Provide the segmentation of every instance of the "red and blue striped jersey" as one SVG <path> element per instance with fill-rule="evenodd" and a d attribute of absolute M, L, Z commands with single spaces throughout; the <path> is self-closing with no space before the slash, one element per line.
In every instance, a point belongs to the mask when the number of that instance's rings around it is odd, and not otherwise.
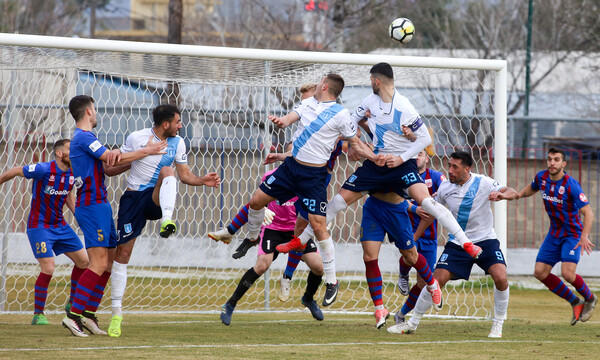
<path fill-rule="evenodd" d="M 576 238 L 577 239 L 581 237 L 582 225 L 579 215 L 579 210 L 590 203 L 583 192 L 580 183 L 566 173 L 559 181 L 552 181 L 548 170 L 544 170 L 537 173 L 531 184 L 532 189 L 536 191 L 540 191 L 545 207 L 550 219 L 550 235 L 559 238 L 567 236 Z"/>
<path fill-rule="evenodd" d="M 444 175 L 440 172 L 427 168 L 426 168 L 424 172 L 420 174 L 422 179 L 425 183 L 428 189 L 430 196 L 436 193 L 441 183 L 446 179 Z M 435 221 L 426 229 L 421 237 L 423 239 L 437 240 L 437 220 L 433 220 Z M 413 231 L 416 231 L 420 223 L 420 216 L 410 211 L 408 213 L 413 227 Z M 415 200 L 411 200 L 412 205 L 418 206 Z"/>
<path fill-rule="evenodd" d="M 74 185 L 74 178 L 70 169 L 66 171 L 62 171 L 54 160 L 53 161 L 28 165 L 23 167 L 23 173 L 26 179 L 33 179 L 31 207 L 27 225 L 27 229 L 46 228 L 55 228 L 67 225 L 64 218 L 62 210 L 68 195 Z"/>
<path fill-rule="evenodd" d="M 104 182 L 104 171 L 102 161 L 98 158 L 109 149 L 100 144 L 96 136 L 91 132 L 82 130 L 77 128 L 74 133 L 70 145 L 70 155 L 72 171 L 75 178 L 75 185 L 77 188 L 77 197 L 76 206 L 87 206 L 107 202 L 107 191 Z"/>
<path fill-rule="evenodd" d="M 336 163 L 337 159 L 342 152 L 343 148 L 343 141 L 341 140 L 339 141 L 338 141 L 333 151 L 332 151 L 330 159 L 327 162 L 326 166 L 329 171 L 333 171 L 334 168 Z"/>

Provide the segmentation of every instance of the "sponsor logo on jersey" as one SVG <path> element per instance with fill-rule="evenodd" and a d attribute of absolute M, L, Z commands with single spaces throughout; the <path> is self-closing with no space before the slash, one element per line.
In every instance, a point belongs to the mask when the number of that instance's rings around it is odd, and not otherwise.
<path fill-rule="evenodd" d="M 543 200 L 549 201 L 551 202 L 555 202 L 559 204 L 563 204 L 563 200 L 558 198 L 554 196 L 550 196 L 545 193 L 542 193 L 542 196 Z"/>
<path fill-rule="evenodd" d="M 35 168 L 37 164 L 33 164 L 28 166 L 28 171 L 30 172 L 34 172 L 35 170 Z"/>
<path fill-rule="evenodd" d="M 581 201 L 586 202 L 588 202 L 588 200 L 584 193 L 580 193 L 579 197 Z"/>
<path fill-rule="evenodd" d="M 127 233 L 125 234 L 130 234 L 132 231 L 132 227 L 131 223 L 126 223 L 128 224 L 124 224 L 124 231 Z"/>
<path fill-rule="evenodd" d="M 51 186 L 47 185 L 44 190 L 44 193 L 50 195 L 67 195 L 69 191 L 67 190 L 57 190 L 55 189 Z"/>
<path fill-rule="evenodd" d="M 102 146 L 98 140 L 96 140 L 90 144 L 89 147 L 92 152 L 95 152 L 102 147 Z"/>
<path fill-rule="evenodd" d="M 560 186 L 558 192 L 558 193 L 562 195 L 563 193 L 564 195 L 565 190 L 564 186 Z"/>

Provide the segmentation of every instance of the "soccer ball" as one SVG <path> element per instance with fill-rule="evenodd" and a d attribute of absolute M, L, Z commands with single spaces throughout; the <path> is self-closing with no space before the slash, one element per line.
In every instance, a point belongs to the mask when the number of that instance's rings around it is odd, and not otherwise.
<path fill-rule="evenodd" d="M 389 34 L 391 38 L 401 43 L 406 43 L 410 41 L 413 37 L 415 32 L 415 28 L 413 24 L 409 19 L 405 18 L 397 18 L 390 24 L 389 29 Z"/>

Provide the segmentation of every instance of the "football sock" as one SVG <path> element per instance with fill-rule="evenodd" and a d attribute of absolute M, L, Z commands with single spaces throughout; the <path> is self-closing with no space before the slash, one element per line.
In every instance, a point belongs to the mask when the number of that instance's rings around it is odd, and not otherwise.
<path fill-rule="evenodd" d="M 298 251 L 290 251 L 288 257 L 287 264 L 286 268 L 284 272 L 284 275 L 286 275 L 288 279 L 292 279 L 295 271 L 301 260 L 303 253 Z"/>
<path fill-rule="evenodd" d="M 400 274 L 404 276 L 408 276 L 411 268 L 411 266 L 407 265 L 402 256 L 401 256 L 399 260 L 399 266 Z"/>
<path fill-rule="evenodd" d="M 422 289 L 417 285 L 415 284 L 410 290 L 409 294 L 404 303 L 401 309 L 401 314 L 405 315 L 412 311 L 415 306 L 420 294 Z"/>
<path fill-rule="evenodd" d="M 417 261 L 413 266 L 417 271 L 421 277 L 427 284 L 428 285 L 433 285 L 435 281 L 435 280 L 428 264 L 427 261 L 423 255 L 419 253 L 418 255 L 418 259 Z"/>
<path fill-rule="evenodd" d="M 587 285 L 580 275 L 576 274 L 576 276 L 575 280 L 572 284 L 575 288 L 578 293 L 582 295 L 585 301 L 590 301 L 593 297 L 592 293 Z"/>
<path fill-rule="evenodd" d="M 177 190 L 177 179 L 173 176 L 168 176 L 163 179 L 162 184 L 159 190 L 159 200 L 162 213 L 162 222 L 172 219 L 175 203 Z"/>
<path fill-rule="evenodd" d="M 446 229 L 457 239 L 462 246 L 465 242 L 469 242 L 469 241 L 464 232 L 450 211 L 445 207 L 436 202 L 433 198 L 429 197 L 422 201 L 421 205 L 426 212 L 431 215 L 435 217 L 442 225 Z"/>
<path fill-rule="evenodd" d="M 254 240 L 258 238 L 263 220 L 265 211 L 264 207 L 259 210 L 255 210 L 249 207 L 248 210 L 248 221 L 247 221 L 249 229 L 248 230 L 248 237 L 250 240 Z"/>
<path fill-rule="evenodd" d="M 243 275 L 234 292 L 230 299 L 229 298 L 228 303 L 234 307 L 236 306 L 238 301 L 243 297 L 248 290 L 259 277 L 259 276 L 255 271 L 253 267 L 252 267 Z"/>
<path fill-rule="evenodd" d="M 84 268 L 78 268 L 77 266 L 73 266 L 73 267 L 71 275 L 71 284 L 70 291 L 69 302 L 72 306 L 73 301 L 73 297 L 74 297 L 79 279 L 86 269 Z"/>
<path fill-rule="evenodd" d="M 417 301 L 415 305 L 413 314 L 409 320 L 412 326 L 417 326 L 423 316 L 429 309 L 432 305 L 432 300 L 430 292 L 425 290 L 422 290 Z"/>
<path fill-rule="evenodd" d="M 94 313 L 96 312 L 98 308 L 103 297 L 105 288 L 112 272 L 107 272 L 105 271 L 100 277 L 98 281 L 90 295 L 86 306 L 84 310 Z"/>
<path fill-rule="evenodd" d="M 231 222 L 227 227 L 228 232 L 232 235 L 234 235 L 241 227 L 245 225 L 248 221 L 249 204 L 245 204 L 239 211 Z"/>
<path fill-rule="evenodd" d="M 333 241 L 330 235 L 329 239 L 322 240 L 318 242 L 321 248 L 321 253 L 326 282 L 330 284 L 334 284 L 337 282 L 335 262 L 335 249 Z"/>
<path fill-rule="evenodd" d="M 53 275 L 46 274 L 41 271 L 35 283 L 34 292 L 34 314 L 43 314 L 46 302 L 48 290 L 49 283 Z"/>
<path fill-rule="evenodd" d="M 378 265 L 378 258 L 373 260 L 365 262 L 365 273 L 371 298 L 375 307 L 379 306 L 383 306 L 382 293 L 382 279 L 380 269 Z"/>
<path fill-rule="evenodd" d="M 76 293 L 73 299 L 73 304 L 71 308 L 71 313 L 81 315 L 85 308 L 87 304 L 91 294 L 99 280 L 100 280 L 100 276 L 94 272 L 88 269 L 86 269 L 79 279 L 77 286 Z"/>
<path fill-rule="evenodd" d="M 111 295 L 112 315 L 122 316 L 122 301 L 126 287 L 127 283 L 127 264 L 123 264 L 115 261 L 113 263 L 111 281 Z"/>
<path fill-rule="evenodd" d="M 560 297 L 572 304 L 577 302 L 579 299 L 560 279 L 560 278 L 553 274 L 549 274 L 545 279 L 541 281 L 548 289 Z"/>
<path fill-rule="evenodd" d="M 494 291 L 494 309 L 495 313 L 494 320 L 502 323 L 506 316 L 509 300 L 509 287 L 503 291 L 501 291 L 495 288 Z"/>
<path fill-rule="evenodd" d="M 308 276 L 307 279 L 307 285 L 306 290 L 303 297 L 306 301 L 310 301 L 314 300 L 314 296 L 318 288 L 322 281 L 322 275 L 317 275 L 310 271 Z"/>

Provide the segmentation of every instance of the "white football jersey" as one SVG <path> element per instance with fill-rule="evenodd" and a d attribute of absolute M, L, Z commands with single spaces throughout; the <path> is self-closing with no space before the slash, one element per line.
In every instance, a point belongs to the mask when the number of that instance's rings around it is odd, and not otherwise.
<path fill-rule="evenodd" d="M 440 204 L 447 206 L 465 232 L 466 235 L 473 243 L 485 240 L 497 238 L 493 224 L 493 215 L 491 207 L 491 202 L 488 197 L 491 192 L 498 191 L 504 187 L 493 179 L 483 175 L 471 173 L 471 177 L 465 184 L 461 185 L 453 184 L 447 180 L 443 181 L 439 187 L 437 192 L 436 199 Z M 450 234 L 450 240 L 460 246 L 459 242 Z"/>
<path fill-rule="evenodd" d="M 164 150 L 167 154 L 159 155 L 150 155 L 131 163 L 131 169 L 127 181 L 127 187 L 133 190 L 141 191 L 155 186 L 160 172 L 163 166 L 172 166 L 173 162 L 181 164 L 187 163 L 186 147 L 182 138 L 178 135 L 167 139 L 167 146 Z M 144 148 L 152 135 L 153 143 L 161 141 L 154 133 L 152 128 L 146 128 L 132 133 L 127 137 L 126 141 L 119 150 L 123 153 L 132 152 Z"/>
<path fill-rule="evenodd" d="M 411 141 L 405 137 L 402 131 L 401 124 L 411 128 L 413 132 L 422 131 L 427 131 L 426 125 L 422 122 L 417 111 L 407 98 L 395 91 L 393 98 L 391 103 L 384 103 L 379 95 L 372 94 L 365 98 L 361 104 L 352 114 L 353 120 L 356 123 L 365 117 L 366 110 L 369 110 L 371 114 L 367 121 L 370 130 L 373 135 L 374 152 L 377 154 L 391 154 L 399 156 L 408 150 L 411 146 Z"/>
<path fill-rule="evenodd" d="M 313 97 L 302 101 L 294 110 L 300 117 L 298 123 L 298 127 L 294 135 L 292 154 L 298 160 L 312 164 L 320 164 L 325 163 L 329 160 L 340 135 L 346 138 L 350 138 L 355 136 L 357 132 L 357 128 L 350 115 L 349 111 L 334 101 L 324 102 L 319 102 Z"/>

